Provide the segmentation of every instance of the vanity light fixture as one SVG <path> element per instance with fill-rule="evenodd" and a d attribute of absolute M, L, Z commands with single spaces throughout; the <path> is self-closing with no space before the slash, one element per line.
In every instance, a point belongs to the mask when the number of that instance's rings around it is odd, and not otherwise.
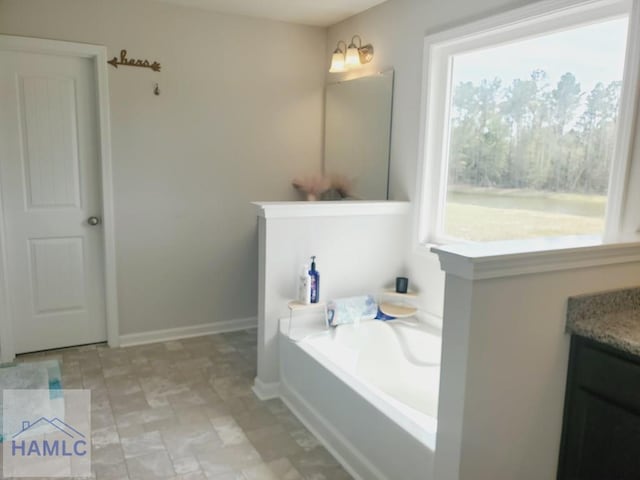
<path fill-rule="evenodd" d="M 362 41 L 360 35 L 354 35 L 351 40 L 350 44 L 347 47 L 346 42 L 340 40 L 337 44 L 337 48 L 333 51 L 331 66 L 329 72 L 333 73 L 338 72 L 343 72 L 348 69 L 358 67 L 363 64 L 369 63 L 373 57 L 374 50 L 371 44 L 362 45 Z M 345 51 L 342 51 L 341 44 L 345 46 Z M 357 46 L 355 42 L 356 38 L 359 41 Z"/>

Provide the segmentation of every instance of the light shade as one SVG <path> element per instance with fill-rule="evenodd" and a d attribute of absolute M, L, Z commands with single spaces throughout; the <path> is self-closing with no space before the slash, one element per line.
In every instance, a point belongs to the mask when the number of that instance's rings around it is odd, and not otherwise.
<path fill-rule="evenodd" d="M 342 72 L 346 71 L 345 60 L 345 56 L 343 52 L 338 49 L 333 53 L 329 72 L 333 73 Z"/>
<path fill-rule="evenodd" d="M 346 51 L 345 64 L 348 67 L 360 66 L 360 58 L 358 48 L 352 43 Z"/>

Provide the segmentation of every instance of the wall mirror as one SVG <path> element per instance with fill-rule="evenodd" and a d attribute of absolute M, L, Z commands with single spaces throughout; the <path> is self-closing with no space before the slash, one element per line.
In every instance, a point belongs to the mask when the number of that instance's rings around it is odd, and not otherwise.
<path fill-rule="evenodd" d="M 393 70 L 382 73 L 327 85 L 325 111 L 324 174 L 328 176 L 338 176 L 345 179 L 351 184 L 351 198 L 365 200 L 386 200 L 388 196 L 388 186 L 393 80 Z"/>

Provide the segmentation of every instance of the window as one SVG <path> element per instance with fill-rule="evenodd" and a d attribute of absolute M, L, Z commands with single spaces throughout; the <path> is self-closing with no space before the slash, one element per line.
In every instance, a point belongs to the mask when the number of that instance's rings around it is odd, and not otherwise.
<path fill-rule="evenodd" d="M 633 94 L 624 90 L 625 58 L 631 2 L 564 2 L 540 4 L 482 22 L 427 38 L 427 77 L 425 145 L 426 176 L 423 180 L 422 240 L 432 242 L 461 241 L 484 241 L 572 235 L 605 234 L 605 213 L 613 218 L 621 205 L 623 195 L 618 177 L 623 172 L 630 141 L 630 127 L 621 124 L 621 97 Z"/>

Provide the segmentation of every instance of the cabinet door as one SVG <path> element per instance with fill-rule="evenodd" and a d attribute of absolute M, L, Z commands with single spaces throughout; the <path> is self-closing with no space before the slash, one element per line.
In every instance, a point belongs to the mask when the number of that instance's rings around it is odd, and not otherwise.
<path fill-rule="evenodd" d="M 640 480 L 640 404 L 637 399 L 640 388 L 640 365 L 635 358 L 581 338 L 573 338 L 572 342 L 567 387 L 564 424 L 558 475 L 558 480 Z"/>
<path fill-rule="evenodd" d="M 566 458 L 566 474 L 563 478 L 575 480 L 638 480 L 640 476 L 640 415 L 636 412 L 628 410 L 586 390 L 578 390 L 574 396 L 573 411 L 569 419 Z"/>

